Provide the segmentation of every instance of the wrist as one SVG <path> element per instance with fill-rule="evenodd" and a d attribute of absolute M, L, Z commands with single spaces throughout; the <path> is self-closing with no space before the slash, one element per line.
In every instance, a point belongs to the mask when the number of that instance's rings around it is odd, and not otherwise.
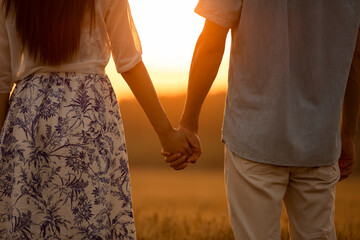
<path fill-rule="evenodd" d="M 198 125 L 197 121 L 193 122 L 181 121 L 180 122 L 179 128 L 182 128 L 187 130 L 188 131 L 196 133 L 198 132 Z"/>
<path fill-rule="evenodd" d="M 188 102 L 185 107 L 184 111 L 180 120 L 180 126 L 192 132 L 198 133 L 198 126 L 201 104 L 199 103 L 192 104 L 190 108 Z"/>
<path fill-rule="evenodd" d="M 175 130 L 170 123 L 168 123 L 164 125 L 163 126 L 156 129 L 155 130 L 160 139 L 164 138 L 172 134 Z"/>

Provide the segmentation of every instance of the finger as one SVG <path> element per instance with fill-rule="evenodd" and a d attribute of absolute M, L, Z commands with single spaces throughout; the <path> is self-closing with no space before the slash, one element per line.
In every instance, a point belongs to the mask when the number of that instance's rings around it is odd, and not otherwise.
<path fill-rule="evenodd" d="M 162 153 L 160 154 L 166 157 L 172 155 L 170 152 L 168 152 L 163 149 L 162 149 L 160 153 Z"/>
<path fill-rule="evenodd" d="M 186 162 L 184 163 L 179 166 L 172 168 L 175 170 L 180 170 L 185 169 L 188 165 L 188 163 Z"/>
<path fill-rule="evenodd" d="M 191 156 L 193 153 L 193 152 L 189 144 L 187 144 L 187 146 L 185 148 L 186 154 L 187 156 Z"/>
<path fill-rule="evenodd" d="M 341 172 L 340 180 L 338 181 L 341 181 L 347 178 L 351 175 L 352 171 L 352 168 L 346 168 L 348 169 L 343 169 Z"/>
<path fill-rule="evenodd" d="M 185 138 L 185 141 L 180 147 L 181 150 L 178 150 L 179 152 L 180 153 L 187 156 L 187 157 L 191 155 L 192 155 L 192 150 L 190 146 L 187 142 Z"/>
<path fill-rule="evenodd" d="M 340 177 L 339 181 L 342 181 L 346 179 L 350 176 L 350 172 L 349 174 L 342 174 Z"/>
<path fill-rule="evenodd" d="M 339 162 L 338 163 L 340 170 L 341 171 L 343 171 L 352 170 L 352 169 L 354 166 L 354 160 L 349 158 L 348 159 L 344 158 L 340 158 Z"/>
<path fill-rule="evenodd" d="M 192 148 L 199 148 L 199 147 L 195 140 L 194 141 L 194 137 L 189 135 L 186 135 L 186 138 L 189 144 Z"/>
<path fill-rule="evenodd" d="M 174 161 L 170 163 L 171 168 L 172 167 L 176 167 L 181 165 L 185 162 L 188 162 L 186 161 L 187 157 L 185 156 L 183 156 Z"/>
<path fill-rule="evenodd" d="M 195 149 L 193 155 L 189 157 L 191 158 L 187 160 L 189 161 L 187 162 L 195 163 L 197 162 L 201 155 L 201 148 L 197 148 L 199 149 Z"/>
<path fill-rule="evenodd" d="M 192 148 L 194 153 L 199 156 L 201 155 L 201 146 L 199 140 L 200 139 L 195 139 L 196 135 L 192 136 L 194 137 L 188 136 L 187 137 L 188 142 Z"/>
<path fill-rule="evenodd" d="M 188 162 L 193 164 L 197 162 L 201 154 L 200 152 L 195 152 L 187 159 L 187 163 Z"/>
<path fill-rule="evenodd" d="M 188 162 L 193 164 L 197 162 L 198 158 L 197 156 L 193 154 L 193 155 L 188 158 L 187 161 Z"/>
<path fill-rule="evenodd" d="M 174 161 L 181 157 L 182 155 L 181 153 L 178 153 L 165 157 L 165 162 L 169 163 Z"/>

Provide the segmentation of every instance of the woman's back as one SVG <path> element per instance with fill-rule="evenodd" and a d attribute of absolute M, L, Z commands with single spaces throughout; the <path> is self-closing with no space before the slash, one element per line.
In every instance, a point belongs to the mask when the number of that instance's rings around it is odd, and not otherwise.
<path fill-rule="evenodd" d="M 27 50 L 23 51 L 22 43 L 17 32 L 15 25 L 15 17 L 11 12 L 6 20 L 4 11 L 1 12 L 0 25 L 0 58 L 3 64 L 0 67 L 0 92 L 7 92 L 11 90 L 12 84 L 17 82 L 32 73 L 37 72 L 67 72 L 90 73 L 100 73 L 104 74 L 104 70 L 109 60 L 112 51 L 118 72 L 125 72 L 141 61 L 141 45 L 134 25 L 132 19 L 127 0 L 96 0 L 94 19 L 91 20 L 91 12 L 87 11 L 85 15 L 81 31 L 79 48 L 75 55 L 66 63 L 59 65 L 50 65 L 41 63 L 39 60 L 35 60 Z"/>

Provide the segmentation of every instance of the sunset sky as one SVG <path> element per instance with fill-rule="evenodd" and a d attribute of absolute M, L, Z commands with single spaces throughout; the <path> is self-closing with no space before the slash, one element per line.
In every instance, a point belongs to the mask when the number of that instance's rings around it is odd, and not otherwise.
<path fill-rule="evenodd" d="M 187 85 L 188 73 L 195 44 L 198 37 L 202 29 L 205 19 L 193 12 L 198 0 L 175 1 L 163 0 L 129 0 L 134 21 L 141 40 L 143 52 L 143 60 L 149 72 L 158 93 L 161 96 L 172 94 L 182 94 L 186 92 Z M 119 73 L 117 73 L 114 65 L 112 59 L 106 69 L 119 99 L 132 96 L 131 92 Z M 217 78 L 214 83 L 212 91 L 225 91 L 227 85 L 226 81 L 229 55 L 229 40 L 227 46 L 222 65 Z"/>

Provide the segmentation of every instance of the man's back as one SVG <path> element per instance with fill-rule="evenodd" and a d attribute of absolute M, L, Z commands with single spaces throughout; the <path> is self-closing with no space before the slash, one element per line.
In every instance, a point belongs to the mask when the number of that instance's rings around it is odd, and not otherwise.
<path fill-rule="evenodd" d="M 214 80 L 222 58 L 229 28 L 232 32 L 232 44 L 229 77 L 229 85 L 223 132 L 223 138 L 225 142 L 225 164 L 224 168 L 226 191 L 229 208 L 229 215 L 236 239 L 280 239 L 281 228 L 279 220 L 284 202 L 288 216 L 291 239 L 297 240 L 310 239 L 336 239 L 334 220 L 334 208 L 335 186 L 339 179 L 349 176 L 354 156 L 354 136 L 356 136 L 360 101 L 360 79 L 358 73 L 360 58 L 360 36 L 356 44 L 360 22 L 360 0 L 200 0 L 195 12 L 205 17 L 206 21 L 195 48 L 190 70 L 187 98 L 184 111 L 180 123 L 180 127 L 196 134 L 201 106 Z M 340 139 L 340 119 L 342 115 L 343 119 Z M 345 91 L 344 110 L 341 113 Z M 355 46 L 357 52 L 352 62 Z M 339 161 L 341 147 L 343 147 L 342 156 Z M 351 64 L 352 70 L 347 84 Z"/>
<path fill-rule="evenodd" d="M 276 0 L 272 1 L 256 0 L 227 0 L 219 4 L 218 1 L 200 1 L 196 11 L 210 20 L 225 27 L 232 27 L 232 43 L 229 76 L 229 86 L 222 138 L 234 153 L 249 160 L 283 166 L 329 166 L 339 159 L 341 148 L 340 131 L 339 131 L 342 103 L 356 38 L 360 23 L 360 1 L 356 0 L 315 0 Z M 222 17 L 220 12 L 228 14 L 226 18 Z"/>

